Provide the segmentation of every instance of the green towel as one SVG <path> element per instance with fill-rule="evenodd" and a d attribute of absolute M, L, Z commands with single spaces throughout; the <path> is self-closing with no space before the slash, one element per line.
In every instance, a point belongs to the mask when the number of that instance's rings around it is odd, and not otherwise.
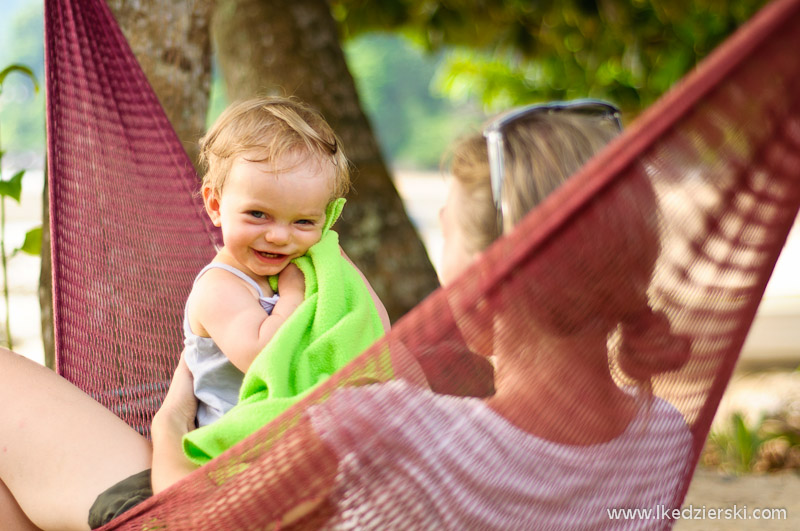
<path fill-rule="evenodd" d="M 337 233 L 329 229 L 341 213 L 345 200 L 340 198 L 328 205 L 322 239 L 294 262 L 305 275 L 305 299 L 256 358 L 244 377 L 238 404 L 217 421 L 187 434 L 183 439 L 184 453 L 195 464 L 204 464 L 269 422 L 362 352 L 384 333 L 382 323 L 369 292 L 359 273 L 341 254 Z M 272 277 L 269 282 L 275 283 L 278 278 Z"/>

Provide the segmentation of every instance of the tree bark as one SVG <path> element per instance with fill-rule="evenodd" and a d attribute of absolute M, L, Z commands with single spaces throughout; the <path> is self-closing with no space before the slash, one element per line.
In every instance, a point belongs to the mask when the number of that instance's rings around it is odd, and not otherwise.
<path fill-rule="evenodd" d="M 135 2 L 127 0 L 106 0 L 176 132 L 193 163 L 197 166 L 198 140 L 204 132 L 209 99 L 211 74 L 211 46 L 209 26 L 214 0 L 187 0 L 179 2 L 172 0 L 142 0 Z"/>
<path fill-rule="evenodd" d="M 422 243 L 408 217 L 385 164 L 370 125 L 360 105 L 354 81 L 348 69 L 338 35 L 335 21 L 325 0 L 218 0 L 212 20 L 212 33 L 230 102 L 259 94 L 294 95 L 320 110 L 342 139 L 346 153 L 355 166 L 354 190 L 348 198 L 348 205 L 336 228 L 346 252 L 368 278 L 383 301 L 392 320 L 396 320 L 438 286 L 436 275 Z"/>
<path fill-rule="evenodd" d="M 54 340 L 52 266 L 49 206 L 49 187 L 47 171 L 47 163 L 46 158 L 42 169 L 45 174 L 42 204 L 42 236 L 40 273 L 38 294 L 40 306 L 40 322 L 45 366 L 55 371 L 55 347 Z"/>
<path fill-rule="evenodd" d="M 135 2 L 120 0 L 106 0 L 177 134 L 193 163 L 197 165 L 197 141 L 204 132 L 210 91 L 211 51 L 209 25 L 214 0 L 194 0 L 179 2 L 168 0 L 142 0 Z M 52 277 L 49 241 L 49 220 L 46 213 L 43 220 L 43 244 L 39 295 L 42 312 L 42 333 L 46 366 L 54 368 L 54 351 L 52 305 Z M 48 198 L 45 188 L 44 211 L 48 212 Z"/>

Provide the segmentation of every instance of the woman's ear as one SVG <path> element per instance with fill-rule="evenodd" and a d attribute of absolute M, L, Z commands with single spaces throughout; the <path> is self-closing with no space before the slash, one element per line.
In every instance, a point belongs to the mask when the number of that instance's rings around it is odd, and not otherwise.
<path fill-rule="evenodd" d="M 219 227 L 221 226 L 220 201 L 219 193 L 212 188 L 211 186 L 206 184 L 202 186 L 201 190 L 206 211 L 214 226 Z"/>

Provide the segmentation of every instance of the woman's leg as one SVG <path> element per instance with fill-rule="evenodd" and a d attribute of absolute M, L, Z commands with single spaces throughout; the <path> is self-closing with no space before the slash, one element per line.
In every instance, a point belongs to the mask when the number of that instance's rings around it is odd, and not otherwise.
<path fill-rule="evenodd" d="M 150 466 L 151 460 L 151 444 L 112 413 L 74 386 L 50 370 L 5 349 L 0 349 L 0 479 L 32 521 L 43 529 L 87 529 L 88 511 L 98 494 L 119 481 Z M 6 506 L 0 502 L 0 510 L 6 510 Z"/>
<path fill-rule="evenodd" d="M 34 525 L 27 517 L 3 482 L 0 480 L 0 520 L 4 529 L 16 531 L 38 531 L 39 528 Z"/>

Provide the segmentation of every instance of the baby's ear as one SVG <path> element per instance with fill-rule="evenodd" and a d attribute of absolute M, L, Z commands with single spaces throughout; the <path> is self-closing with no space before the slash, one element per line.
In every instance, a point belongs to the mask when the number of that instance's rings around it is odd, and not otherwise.
<path fill-rule="evenodd" d="M 203 185 L 201 191 L 206 211 L 214 226 L 218 227 L 221 225 L 220 218 L 220 204 L 219 193 L 210 186 L 208 185 Z"/>

